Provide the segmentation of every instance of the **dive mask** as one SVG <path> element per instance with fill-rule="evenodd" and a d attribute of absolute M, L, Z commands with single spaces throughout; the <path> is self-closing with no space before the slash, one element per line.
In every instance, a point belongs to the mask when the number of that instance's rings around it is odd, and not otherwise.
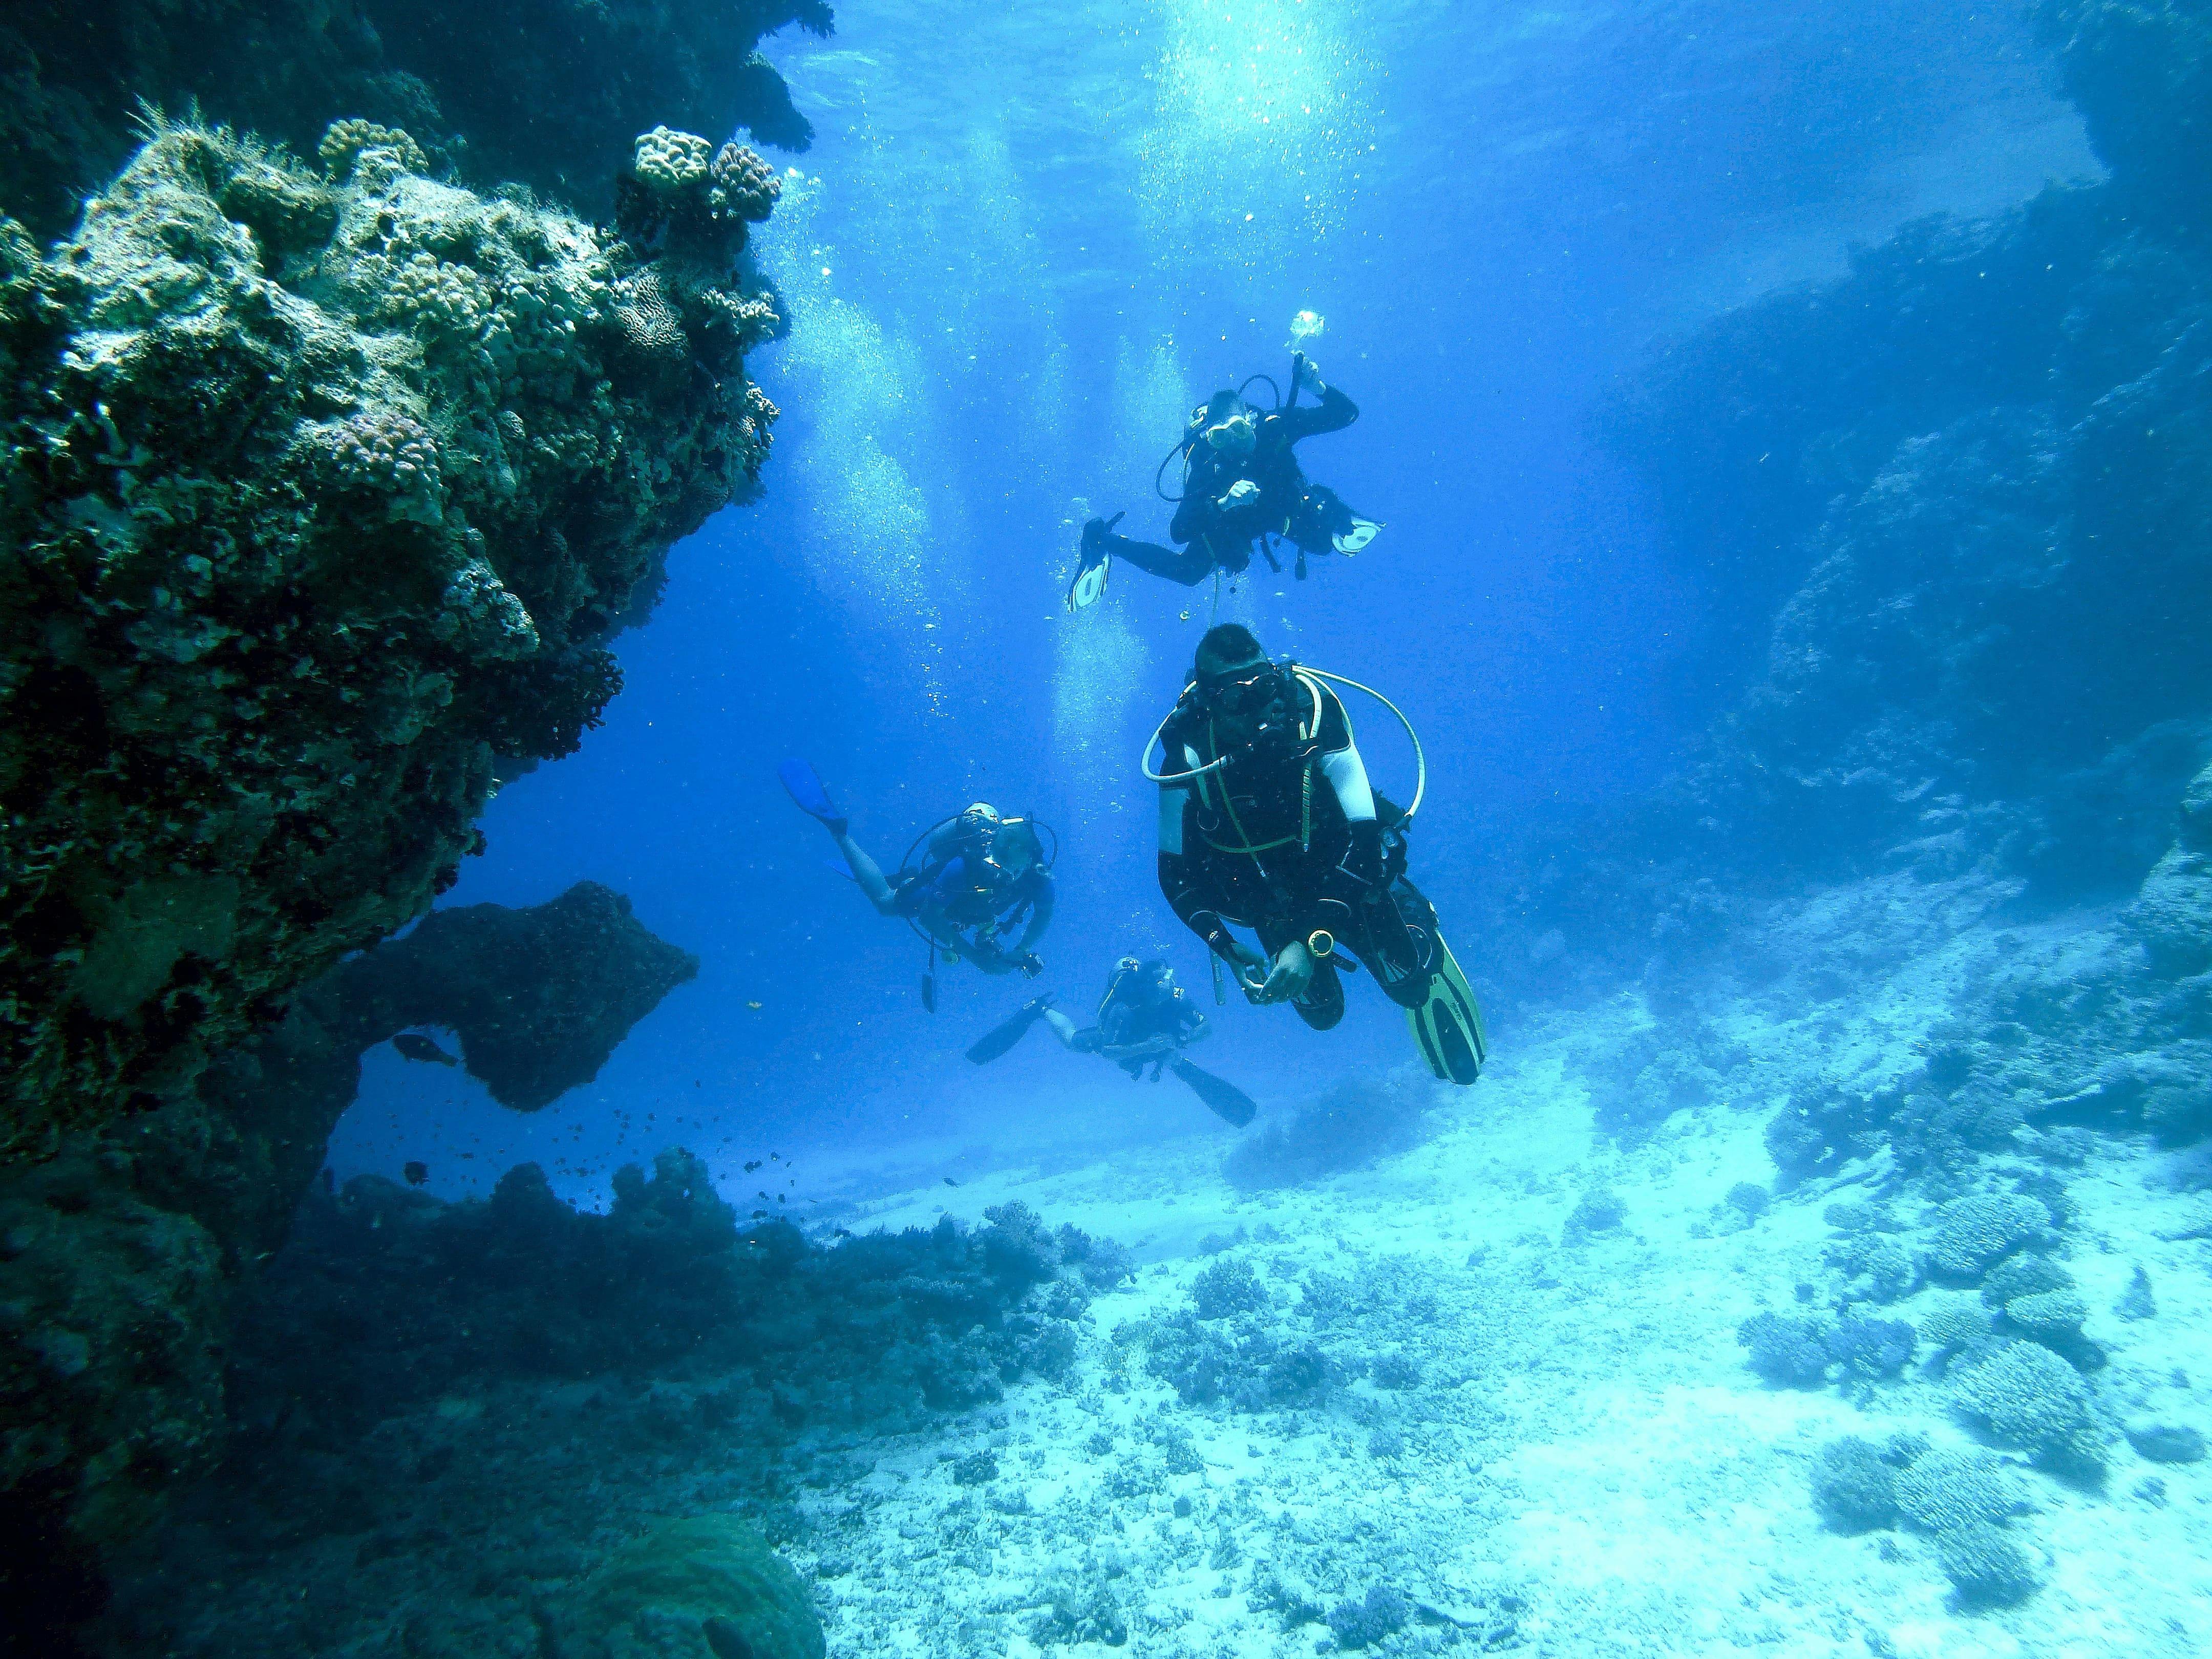
<path fill-rule="evenodd" d="M 1241 411 L 1205 428 L 1203 436 L 1208 446 L 1217 451 L 1241 454 L 1250 452 L 1255 440 L 1255 422 L 1249 413 Z"/>
<path fill-rule="evenodd" d="M 1286 678 L 1283 666 L 1272 661 L 1241 669 L 1203 683 L 1203 688 L 1212 708 L 1218 712 L 1232 715 L 1264 709 L 1272 702 L 1284 698 L 1286 694 Z"/>

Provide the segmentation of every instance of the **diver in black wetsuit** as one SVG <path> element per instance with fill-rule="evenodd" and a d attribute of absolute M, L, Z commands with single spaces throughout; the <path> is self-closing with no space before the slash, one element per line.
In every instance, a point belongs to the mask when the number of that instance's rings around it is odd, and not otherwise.
<path fill-rule="evenodd" d="M 1471 1085 L 1480 1073 L 1486 1042 L 1473 994 L 1438 932 L 1435 908 L 1407 878 L 1404 833 L 1412 815 L 1374 793 L 1343 706 L 1318 671 L 1268 659 L 1249 629 L 1223 623 L 1203 636 L 1184 694 L 1157 735 L 1164 757 L 1155 779 L 1160 785 L 1158 876 L 1174 911 L 1231 969 L 1255 1003 L 1291 1002 L 1310 1028 L 1325 1031 L 1340 1021 L 1346 1003 L 1340 970 L 1364 964 L 1393 1000 L 1407 1009 L 1418 1047 L 1439 1079 Z M 1237 938 L 1232 926 L 1255 930 L 1261 951 Z"/>
<path fill-rule="evenodd" d="M 1166 962 L 1125 957 L 1118 963 L 1100 1005 L 1096 1026 L 1079 1028 L 1067 1016 L 1048 1006 L 1037 1011 L 1066 1047 L 1073 1052 L 1097 1054 L 1136 1078 L 1146 1066 L 1204 1039 L 1211 1031 L 1204 1013 L 1186 997 Z"/>
<path fill-rule="evenodd" d="M 968 1049 L 967 1057 L 979 1066 L 997 1060 L 1014 1048 L 1032 1024 L 1042 1018 L 1071 1052 L 1098 1054 L 1138 1080 L 1149 1063 L 1154 1082 L 1169 1068 L 1220 1116 L 1238 1128 L 1252 1121 L 1257 1105 L 1238 1088 L 1182 1059 L 1182 1051 L 1204 1039 L 1212 1030 L 1206 1016 L 1185 995 L 1168 963 L 1127 957 L 1118 962 L 1098 1008 L 1096 1025 L 1082 1027 L 1052 1006 L 1049 995 L 1035 999 Z"/>
<path fill-rule="evenodd" d="M 1222 390 L 1193 412 L 1179 449 L 1185 459 L 1184 489 L 1169 529 L 1174 549 L 1115 534 L 1119 520 L 1092 519 L 1084 528 L 1079 573 L 1070 601 L 1079 606 L 1098 590 L 1084 581 L 1115 557 L 1186 586 L 1198 585 L 1217 568 L 1235 575 L 1249 568 L 1255 539 L 1273 568 L 1279 569 L 1266 539 L 1280 536 L 1297 547 L 1297 575 L 1305 576 L 1307 555 L 1358 551 L 1380 527 L 1353 513 L 1331 489 L 1306 480 L 1293 450 L 1303 438 L 1346 428 L 1358 418 L 1358 409 L 1343 392 L 1323 383 L 1316 366 L 1301 354 L 1294 360 L 1292 398 L 1279 409 L 1255 409 L 1236 391 Z M 1297 405 L 1299 390 L 1311 391 L 1320 400 L 1315 407 Z"/>
<path fill-rule="evenodd" d="M 1033 818 L 1005 817 L 988 803 L 976 803 L 927 831 L 898 869 L 887 877 L 880 866 L 850 836 L 848 820 L 831 802 L 812 768 L 801 760 L 784 762 L 779 775 L 795 802 L 828 830 L 856 882 L 880 914 L 905 918 L 933 942 L 932 970 L 923 980 L 924 1001 L 934 1006 L 934 959 L 969 959 L 985 974 L 1021 973 L 1033 978 L 1043 967 L 1032 948 L 1051 924 L 1055 892 L 1038 826 Z M 1023 928 L 1010 950 L 999 940 L 1018 923 Z"/>

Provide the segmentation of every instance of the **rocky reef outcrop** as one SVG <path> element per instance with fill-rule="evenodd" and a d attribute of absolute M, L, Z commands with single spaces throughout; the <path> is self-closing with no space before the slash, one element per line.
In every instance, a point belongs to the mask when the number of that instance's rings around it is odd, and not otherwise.
<path fill-rule="evenodd" d="M 1986 221 L 1927 220 L 1856 256 L 1846 278 L 1780 293 L 1724 316 L 1663 352 L 1607 417 L 1613 441 L 1644 476 L 1674 551 L 1715 618 L 1689 672 L 1743 688 L 1692 762 L 1653 797 L 1543 844 L 1504 874 L 1497 903 L 1559 934 L 1526 981 L 1547 988 L 1604 949 L 1632 971 L 1724 937 L 1782 883 L 1906 867 L 1940 877 L 1990 860 L 2045 905 L 2125 895 L 2172 838 L 2172 804 L 2212 744 L 2212 678 L 2199 645 L 2212 621 L 2203 550 L 2212 497 L 2212 124 L 2205 90 L 2212 9 L 2198 0 L 2148 6 L 2049 3 L 2037 14 L 2112 175 L 2102 184 L 2051 186 L 2020 209 Z"/>
<path fill-rule="evenodd" d="M 756 51 L 761 38 L 793 23 L 819 35 L 831 31 L 831 9 L 822 0 L 494 0 L 463 7 L 422 6 L 401 0 L 340 0 L 307 7 L 278 0 L 203 0 L 188 6 L 145 0 L 23 0 L 0 15 L 0 207 L 43 234 L 58 234 L 76 218 L 78 195 L 113 173 L 139 141 L 135 125 L 142 105 L 203 111 L 207 119 L 251 129 L 308 155 L 328 123 L 356 115 L 412 132 L 441 171 L 485 185 L 513 180 L 601 216 L 633 136 L 659 121 L 717 135 L 744 125 L 757 143 L 803 151 L 812 137 L 781 77 Z"/>
<path fill-rule="evenodd" d="M 807 1526 L 816 1489 L 847 1483 L 878 1440 L 994 1409 L 1018 1378 L 1068 1376 L 1092 1290 L 1119 1278 L 1118 1249 L 1009 1203 L 972 1228 L 947 1216 L 933 1227 L 850 1237 L 733 1211 L 696 1156 L 675 1149 L 618 1172 L 608 1213 L 581 1212 L 556 1198 L 536 1165 L 516 1166 L 486 1199 L 449 1203 L 374 1176 L 307 1196 L 290 1236 L 240 1308 L 227 1462 L 124 1567 L 115 1607 L 97 1630 L 99 1650 L 248 1656 L 393 1649 L 424 1655 L 821 1653 L 805 1592 L 764 1555 L 740 1516 L 778 1543 Z M 748 1647 L 712 1644 L 703 1626 L 728 1620 Z"/>
<path fill-rule="evenodd" d="M 318 172 L 226 131 L 164 124 L 50 258 L 11 230 L 0 278 L 0 422 L 9 440 L 0 526 L 13 556 L 0 574 L 0 831 L 9 875 L 0 895 L 0 1152 L 44 1156 L 62 1135 L 173 1094 L 329 964 L 420 915 L 453 877 L 502 766 L 568 753 L 620 681 L 605 641 L 657 598 L 666 547 L 756 485 L 775 410 L 744 373 L 744 354 L 778 326 L 771 302 L 737 270 L 745 219 L 717 216 L 708 177 L 671 187 L 696 233 L 674 258 L 517 197 L 480 197 L 426 177 L 407 134 L 349 121 L 326 134 Z"/>
<path fill-rule="evenodd" d="M 98 1604 L 97 1551 L 136 1532 L 174 1486 L 211 1468 L 222 1450 L 229 1314 L 239 1285 L 283 1245 L 299 1194 L 311 1185 L 332 1127 L 355 1095 L 363 1052 L 410 1024 L 437 1024 L 459 1032 L 468 1066 L 507 1103 L 531 1110 L 592 1076 L 634 1024 L 696 971 L 696 959 L 643 928 L 622 897 L 588 882 L 530 910 L 482 904 L 435 914 L 404 937 L 349 960 L 297 995 L 280 1024 L 222 1054 L 191 1090 L 64 1139 L 57 1155 L 0 1174 L 0 1517 L 20 1544 L 0 1568 L 0 1581 L 27 1638 L 59 1641 L 57 1631 Z"/>

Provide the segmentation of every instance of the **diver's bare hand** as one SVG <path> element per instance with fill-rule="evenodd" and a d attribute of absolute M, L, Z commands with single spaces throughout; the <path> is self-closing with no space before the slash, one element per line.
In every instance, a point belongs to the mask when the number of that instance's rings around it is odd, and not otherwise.
<path fill-rule="evenodd" d="M 1260 994 L 1261 1000 L 1271 1002 L 1294 1000 L 1306 990 L 1316 971 L 1316 962 L 1305 942 L 1295 939 L 1279 950 Z"/>
<path fill-rule="evenodd" d="M 1311 358 L 1301 356 L 1298 362 L 1297 385 L 1318 395 L 1323 394 L 1327 392 L 1316 364 Z"/>
<path fill-rule="evenodd" d="M 1233 509 L 1256 497 L 1260 492 L 1258 484 L 1251 479 L 1240 478 L 1235 482 L 1223 495 L 1218 498 L 1218 504 L 1224 510 Z"/>

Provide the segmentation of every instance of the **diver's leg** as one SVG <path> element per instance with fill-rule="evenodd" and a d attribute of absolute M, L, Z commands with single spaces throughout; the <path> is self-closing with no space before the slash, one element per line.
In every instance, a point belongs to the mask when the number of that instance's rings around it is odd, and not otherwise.
<path fill-rule="evenodd" d="M 876 861 L 848 834 L 832 831 L 833 839 L 860 888 L 880 914 L 889 915 L 898 914 L 896 895 Z"/>
<path fill-rule="evenodd" d="M 1429 980 L 1437 964 L 1435 912 L 1422 895 L 1401 876 L 1389 888 L 1364 888 L 1345 908 L 1350 922 L 1339 939 L 1370 972 L 1387 996 L 1402 1006 L 1419 1007 L 1427 1000 Z"/>
<path fill-rule="evenodd" d="M 1041 1017 L 1048 1025 L 1065 1047 L 1073 1048 L 1078 1029 L 1073 1021 L 1056 1009 L 1047 1007 L 1041 1011 Z"/>
<path fill-rule="evenodd" d="M 1107 550 L 1115 557 L 1126 561 L 1141 570 L 1184 586 L 1194 586 L 1209 578 L 1214 568 L 1213 556 L 1202 540 L 1176 550 L 1111 533 L 1103 538 Z"/>

